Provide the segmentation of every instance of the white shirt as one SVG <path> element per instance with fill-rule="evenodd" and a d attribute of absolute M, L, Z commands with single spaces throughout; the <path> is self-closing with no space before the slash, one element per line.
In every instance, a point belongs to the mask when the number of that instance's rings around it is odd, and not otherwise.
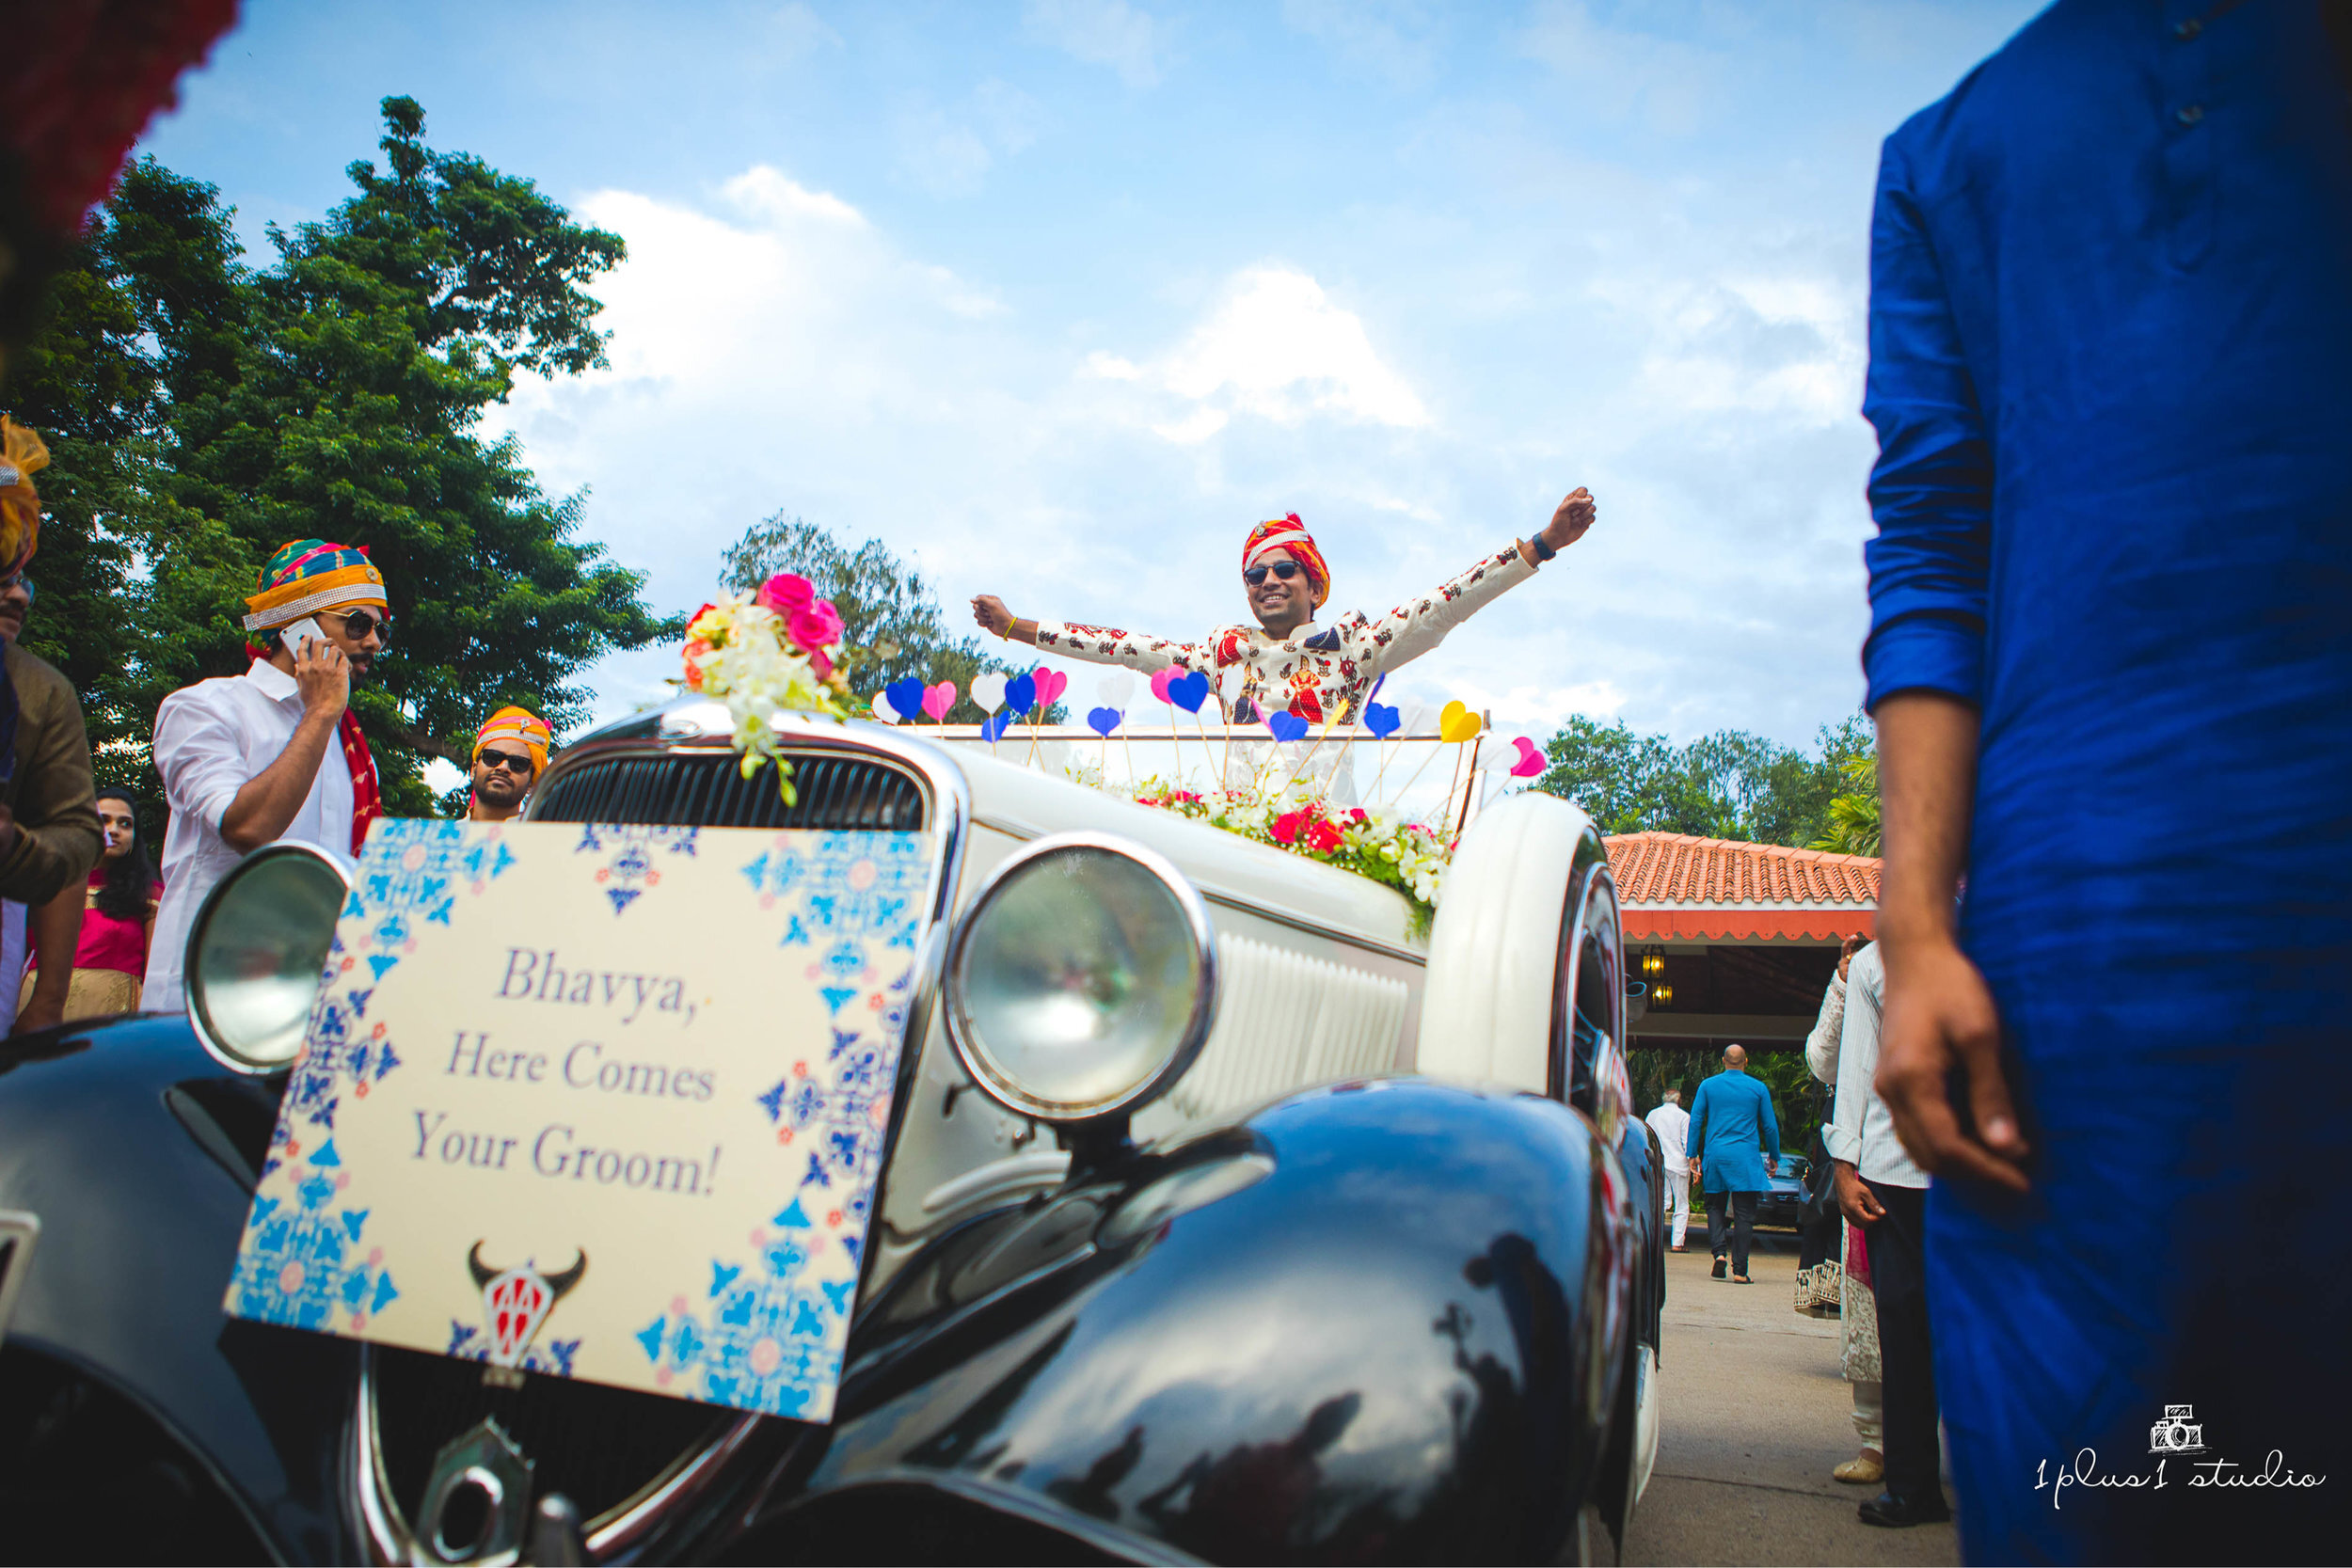
<path fill-rule="evenodd" d="M 1824 1131 L 1824 1143 L 1832 1158 L 1854 1164 L 1864 1179 L 1890 1186 L 1924 1189 L 1930 1184 L 1927 1174 L 1912 1160 L 1896 1134 L 1891 1114 L 1872 1086 L 1879 1059 L 1884 977 L 1882 952 L 1874 942 L 1856 955 L 1850 965 L 1846 990 L 1846 1006 L 1836 1067 L 1837 1084 L 1833 1122 Z"/>
<path fill-rule="evenodd" d="M 1691 1116 L 1680 1105 L 1665 1101 L 1653 1110 L 1645 1119 L 1660 1139 L 1666 1167 L 1669 1172 L 1683 1171 L 1687 1165 L 1687 1137 Z"/>
<path fill-rule="evenodd" d="M 141 1003 L 142 1010 L 175 1010 L 184 1006 L 182 968 L 190 927 L 207 894 L 244 855 L 219 836 L 222 818 L 241 789 L 283 754 L 303 714 L 303 705 L 295 679 L 265 660 L 256 660 L 244 676 L 213 678 L 172 693 L 160 705 L 151 749 L 171 815 L 160 868 L 165 890 L 157 914 Z M 281 838 L 318 846 L 348 861 L 354 800 L 348 764 L 337 740 L 330 739 L 310 790 Z"/>
<path fill-rule="evenodd" d="M 1827 987 L 1815 1027 L 1807 1038 L 1806 1056 L 1810 1071 L 1818 1081 L 1834 1088 L 1836 1085 L 1846 1001 L 1847 980 L 1833 973 Z"/>

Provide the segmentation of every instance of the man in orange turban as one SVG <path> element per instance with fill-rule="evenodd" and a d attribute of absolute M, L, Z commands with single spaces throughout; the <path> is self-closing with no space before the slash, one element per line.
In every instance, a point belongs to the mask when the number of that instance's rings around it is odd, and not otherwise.
<path fill-rule="evenodd" d="M 517 817 L 527 794 L 547 763 L 552 731 L 545 721 L 521 707 L 511 705 L 500 709 L 478 731 L 471 752 L 471 787 L 466 819 L 477 821 L 504 821 Z"/>
<path fill-rule="evenodd" d="M 1295 513 L 1259 524 L 1245 542 L 1242 563 L 1247 596 L 1258 626 L 1219 626 L 1200 642 L 1179 642 L 1115 628 L 1015 618 L 993 594 L 972 601 L 978 624 L 995 635 L 1087 661 L 1128 666 L 1149 673 L 1168 668 L 1204 672 L 1242 716 L 1280 709 L 1316 725 L 1343 710 L 1359 711 L 1368 690 L 1388 671 L 1435 648 L 1453 627 L 1582 536 L 1595 518 L 1590 494 L 1581 486 L 1563 500 L 1546 528 L 1490 555 L 1438 588 L 1376 618 L 1350 610 L 1325 628 L 1313 619 L 1329 596 L 1331 578 L 1326 559 Z"/>

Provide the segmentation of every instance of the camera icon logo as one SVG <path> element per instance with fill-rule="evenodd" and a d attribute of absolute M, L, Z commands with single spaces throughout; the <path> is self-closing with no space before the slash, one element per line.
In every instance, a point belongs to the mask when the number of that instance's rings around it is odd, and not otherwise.
<path fill-rule="evenodd" d="M 2152 1427 L 2150 1453 L 2156 1455 L 2198 1453 L 2205 1450 L 2201 1435 L 2201 1424 L 2193 1420 L 2193 1406 L 2186 1404 L 2167 1404 L 2164 1417 Z"/>

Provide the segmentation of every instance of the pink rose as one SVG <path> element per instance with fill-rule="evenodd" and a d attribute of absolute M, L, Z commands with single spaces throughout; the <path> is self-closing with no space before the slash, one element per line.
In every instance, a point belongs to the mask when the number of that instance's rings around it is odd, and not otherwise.
<path fill-rule="evenodd" d="M 767 580 L 756 593 L 755 602 L 777 614 L 788 617 L 808 609 L 815 600 L 813 586 L 808 579 L 794 574 L 777 574 Z"/>
<path fill-rule="evenodd" d="M 811 649 L 808 654 L 813 672 L 820 681 L 830 679 L 834 671 L 833 661 L 820 650 Z"/>
<path fill-rule="evenodd" d="M 840 641 L 844 625 L 834 605 L 826 601 L 816 601 L 790 613 L 787 625 L 791 640 L 804 651 L 832 646 Z"/>

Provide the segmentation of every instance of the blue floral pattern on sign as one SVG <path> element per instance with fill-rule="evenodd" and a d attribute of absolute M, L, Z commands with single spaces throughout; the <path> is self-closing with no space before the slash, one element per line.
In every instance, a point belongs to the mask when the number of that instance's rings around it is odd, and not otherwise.
<path fill-rule="evenodd" d="M 242 1318 L 311 1330 L 334 1330 L 338 1313 L 345 1316 L 347 1331 L 355 1332 L 399 1295 L 378 1248 L 361 1252 L 369 1212 L 337 1209 L 332 1203 L 350 1181 L 329 1139 L 296 1175 L 292 1200 L 259 1195 L 248 1216 L 246 1234 L 233 1269 L 230 1291 L 231 1309 Z"/>
<path fill-rule="evenodd" d="M 799 893 L 801 905 L 789 912 L 780 944 L 816 948 L 829 978 L 850 980 L 882 955 L 867 949 L 878 939 L 882 951 L 898 947 L 913 952 L 918 928 L 917 904 L 930 880 L 928 843 L 917 835 L 823 832 L 803 834 L 761 855 L 742 870 L 766 908 Z"/>
<path fill-rule="evenodd" d="M 531 1344 L 516 1364 L 516 1370 L 567 1377 L 575 1375 L 575 1361 L 583 1338 L 578 1338 Z M 443 1354 L 449 1357 L 488 1363 L 490 1348 L 489 1338 L 480 1326 L 452 1319 L 450 1342 Z"/>
<path fill-rule="evenodd" d="M 661 1384 L 700 1375 L 700 1398 L 747 1410 L 787 1417 L 822 1417 L 839 1375 L 846 1325 L 856 1277 L 811 1284 L 799 1278 L 814 1255 L 824 1245 L 797 1199 L 772 1222 L 787 1233 L 759 1239 L 764 1274 L 715 1260 L 700 1312 L 682 1296 L 636 1336 Z"/>
<path fill-rule="evenodd" d="M 647 888 L 658 885 L 661 876 L 653 857 L 656 849 L 665 849 L 669 854 L 694 856 L 698 830 L 692 827 L 587 824 L 576 853 L 607 855 L 607 863 L 596 871 L 595 879 L 611 900 L 617 916 Z"/>

